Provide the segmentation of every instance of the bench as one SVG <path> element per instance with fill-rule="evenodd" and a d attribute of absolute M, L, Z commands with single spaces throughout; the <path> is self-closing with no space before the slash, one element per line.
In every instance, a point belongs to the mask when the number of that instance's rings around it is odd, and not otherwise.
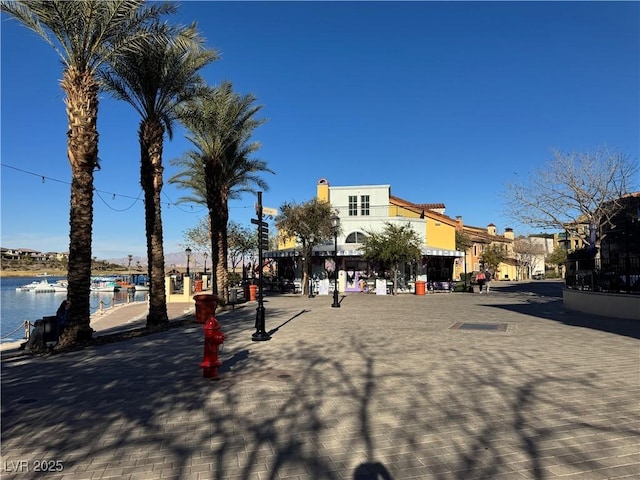
<path fill-rule="evenodd" d="M 454 282 L 444 281 L 440 282 L 436 281 L 427 282 L 427 289 L 430 293 L 443 292 L 450 293 L 454 291 L 455 286 Z"/>

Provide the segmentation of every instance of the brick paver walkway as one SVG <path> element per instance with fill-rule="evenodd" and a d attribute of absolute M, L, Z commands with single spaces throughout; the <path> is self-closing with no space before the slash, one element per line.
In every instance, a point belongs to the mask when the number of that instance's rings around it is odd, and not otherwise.
<path fill-rule="evenodd" d="M 387 297 L 354 294 L 343 298 L 339 309 L 331 307 L 332 297 L 271 296 L 265 300 L 267 330 L 273 331 L 270 342 L 252 342 L 256 302 L 217 316 L 227 337 L 221 357 L 224 363 L 218 380 L 204 379 L 198 365 L 203 356 L 202 326 L 193 324 L 149 336 L 60 355 L 41 357 L 5 357 L 2 364 L 2 479 L 42 478 L 36 467 L 53 467 L 47 479 L 417 479 L 449 480 L 472 479 L 615 479 L 640 477 L 640 324 L 563 312 L 558 282 L 545 282 L 494 284 L 492 294 L 440 294 Z M 451 328 L 464 323 L 506 324 L 499 330 Z"/>

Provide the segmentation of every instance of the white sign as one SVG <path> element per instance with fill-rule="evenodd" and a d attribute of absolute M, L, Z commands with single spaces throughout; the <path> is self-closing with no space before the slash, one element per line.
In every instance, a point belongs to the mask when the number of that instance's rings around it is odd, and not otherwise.
<path fill-rule="evenodd" d="M 323 279 L 319 281 L 318 295 L 328 295 L 329 293 L 329 279 Z"/>
<path fill-rule="evenodd" d="M 386 283 L 386 279 L 376 279 L 376 295 L 386 295 L 387 293 Z"/>
<path fill-rule="evenodd" d="M 274 216 L 274 217 L 278 215 L 278 213 L 277 209 L 273 208 L 265 207 L 263 206 L 262 210 L 264 215 Z"/>

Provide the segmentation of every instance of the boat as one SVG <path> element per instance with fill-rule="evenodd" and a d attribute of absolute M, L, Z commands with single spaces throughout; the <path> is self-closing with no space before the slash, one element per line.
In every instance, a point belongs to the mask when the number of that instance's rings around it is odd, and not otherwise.
<path fill-rule="evenodd" d="M 52 285 L 54 289 L 54 293 L 67 293 L 68 288 L 68 284 L 66 280 L 59 280 L 53 284 Z"/>
<path fill-rule="evenodd" d="M 92 277 L 91 280 L 90 290 L 93 292 L 109 292 L 113 293 L 120 290 L 120 288 L 112 278 L 108 277 Z"/>
<path fill-rule="evenodd" d="M 66 281 L 58 281 L 54 283 L 50 283 L 45 277 L 41 281 L 34 281 L 28 284 L 18 287 L 16 287 L 16 291 L 24 291 L 36 293 L 67 293 L 67 286 Z"/>
<path fill-rule="evenodd" d="M 117 276 L 113 279 L 119 287 L 131 291 L 148 291 L 149 287 L 148 276 L 143 274 L 130 274 L 128 275 Z"/>
<path fill-rule="evenodd" d="M 32 281 L 31 283 L 16 287 L 16 291 L 34 291 L 36 287 L 42 283 L 41 281 Z"/>
<path fill-rule="evenodd" d="M 145 275 L 139 275 L 135 278 L 134 285 L 135 291 L 149 291 L 149 286 L 148 277 Z"/>

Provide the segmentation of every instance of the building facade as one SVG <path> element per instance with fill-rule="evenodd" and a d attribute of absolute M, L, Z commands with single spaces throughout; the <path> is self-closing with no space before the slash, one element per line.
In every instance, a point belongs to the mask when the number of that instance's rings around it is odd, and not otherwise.
<path fill-rule="evenodd" d="M 362 259 L 362 243 L 368 232 L 378 232 L 383 230 L 386 224 L 410 225 L 421 240 L 422 257 L 420 262 L 407 266 L 401 274 L 398 287 L 402 291 L 413 291 L 415 279 L 425 280 L 436 286 L 455 280 L 465 253 L 455 249 L 455 236 L 457 221 L 445 215 L 443 204 L 423 204 L 413 203 L 391 195 L 391 185 L 331 186 L 326 179 L 320 179 L 317 184 L 316 194 L 318 200 L 330 203 L 340 218 L 340 233 L 337 239 L 337 263 L 339 291 L 344 292 L 361 291 L 363 280 L 370 285 L 374 279 L 387 277 L 387 272 L 376 271 L 375 267 Z M 267 252 L 267 256 L 278 260 L 278 271 L 289 277 L 300 277 L 297 246 L 290 239 L 281 243 L 277 251 Z M 313 254 L 313 276 L 319 280 L 326 279 L 333 267 L 330 262 L 334 254 L 333 241 L 328 244 L 315 247 Z"/>
<path fill-rule="evenodd" d="M 498 234 L 496 226 L 492 223 L 485 227 L 478 227 L 463 224 L 462 217 L 457 217 L 458 226 L 458 230 L 464 234 L 470 241 L 471 245 L 465 253 L 464 261 L 465 273 L 475 273 L 484 268 L 482 257 L 487 250 L 492 247 L 497 247 L 504 251 L 506 259 L 499 264 L 495 272 L 492 272 L 495 280 L 516 280 L 518 276 L 517 273 L 517 264 L 513 248 L 514 238 L 514 233 L 512 228 L 506 228 L 504 234 Z"/>

